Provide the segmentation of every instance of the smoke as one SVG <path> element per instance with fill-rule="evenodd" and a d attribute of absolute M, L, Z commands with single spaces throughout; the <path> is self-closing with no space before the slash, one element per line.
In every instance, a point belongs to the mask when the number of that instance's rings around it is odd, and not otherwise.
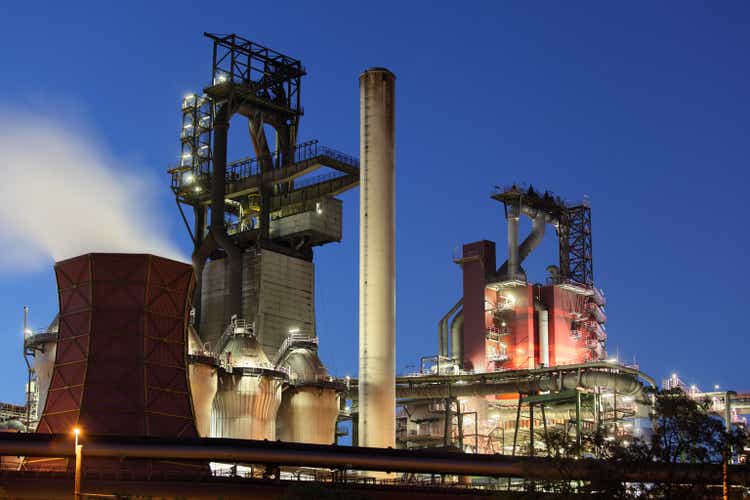
<path fill-rule="evenodd" d="M 53 119 L 0 108 L 0 174 L 0 198 L 3 209 L 0 215 L 0 271 L 35 269 L 60 260 L 91 252 L 121 252 L 150 253 L 182 260 L 186 259 L 159 229 L 159 219 L 153 215 L 157 195 L 153 187 L 139 170 L 108 153 L 77 127 L 66 126 Z"/>

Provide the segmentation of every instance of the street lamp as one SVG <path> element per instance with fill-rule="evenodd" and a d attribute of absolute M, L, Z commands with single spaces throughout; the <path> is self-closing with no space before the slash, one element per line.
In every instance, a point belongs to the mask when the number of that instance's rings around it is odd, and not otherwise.
<path fill-rule="evenodd" d="M 79 435 L 81 434 L 81 430 L 77 425 L 73 430 L 75 437 L 75 467 L 74 490 L 74 497 L 76 500 L 82 497 L 80 492 L 81 488 L 82 456 L 82 445 L 79 445 Z"/>

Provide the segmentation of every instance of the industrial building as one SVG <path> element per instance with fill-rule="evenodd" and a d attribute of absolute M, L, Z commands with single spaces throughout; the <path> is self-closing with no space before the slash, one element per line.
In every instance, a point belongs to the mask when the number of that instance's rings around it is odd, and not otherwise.
<path fill-rule="evenodd" d="M 25 324 L 24 351 L 29 367 L 26 406 L 2 407 L 8 430 L 22 429 L 40 434 L 65 434 L 77 425 L 102 438 L 130 438 L 131 448 L 116 443 L 83 466 L 87 472 L 115 468 L 141 478 L 155 472 L 244 475 L 253 480 L 294 476 L 314 480 L 348 472 L 304 456 L 336 456 L 344 422 L 350 421 L 354 447 L 400 448 L 360 463 L 365 475 L 389 471 L 388 459 L 418 462 L 422 452 L 543 456 L 549 453 L 547 434 L 560 431 L 581 443 L 585 433 L 601 429 L 613 440 L 639 434 L 648 415 L 655 381 L 636 368 L 607 357 L 605 296 L 594 280 L 591 207 L 587 200 L 573 204 L 552 193 L 517 184 L 496 188 L 490 196 L 501 205 L 507 227 L 507 251 L 499 264 L 495 241 L 466 242 L 454 261 L 462 270 L 460 298 L 437 321 L 436 351 L 423 353 L 417 373 L 395 375 L 395 76 L 385 68 L 370 68 L 360 75 L 360 159 L 311 141 L 299 142 L 301 83 L 307 72 L 300 61 L 235 35 L 207 34 L 213 53 L 207 86 L 181 100 L 180 160 L 169 168 L 171 187 L 193 248 L 192 266 L 151 255 L 87 254 L 55 264 L 61 310 L 47 329 L 35 331 Z M 342 202 L 336 195 L 360 186 L 359 377 L 351 378 L 330 373 L 318 356 L 318 343 L 333 342 L 316 332 L 314 248 L 342 240 Z M 523 263 L 545 237 L 558 239 L 559 261 L 548 265 L 546 283 L 530 282 Z M 73 469 L 69 456 L 51 460 L 55 444 L 31 449 L 18 466 L 29 471 Z M 229 125 L 246 121 L 254 157 L 228 159 Z M 436 474 L 472 476 L 470 466 L 456 463 L 442 472 L 410 465 L 398 470 L 433 478 Z M 166 461 L 149 451 L 147 438 L 173 450 Z M 254 441 L 204 445 L 214 454 L 197 452 L 201 438 Z M 531 219 L 531 233 L 520 242 L 519 227 L 522 217 Z M 734 399 L 726 392 L 721 409 L 730 421 Z M 295 443 L 272 448 L 256 441 Z M 346 454 L 345 464 L 359 463 L 356 456 Z"/>

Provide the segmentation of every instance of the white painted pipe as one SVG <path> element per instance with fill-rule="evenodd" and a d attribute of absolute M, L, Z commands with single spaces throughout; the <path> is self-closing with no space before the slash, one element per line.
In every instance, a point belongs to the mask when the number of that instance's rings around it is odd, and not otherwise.
<path fill-rule="evenodd" d="M 544 309 L 540 309 L 538 312 L 539 322 L 539 333 L 540 355 L 540 362 L 543 367 L 549 367 L 549 331 L 548 310 Z"/>
<path fill-rule="evenodd" d="M 508 206 L 507 224 L 508 244 L 508 255 L 507 264 L 508 274 L 507 278 L 513 280 L 518 279 L 520 272 L 520 262 L 518 236 L 519 230 L 519 223 L 520 215 L 516 206 Z"/>
<path fill-rule="evenodd" d="M 388 69 L 370 68 L 360 75 L 360 293 L 359 316 L 359 390 L 358 445 L 369 447 L 395 447 L 395 181 L 395 117 L 394 113 L 395 77 Z"/>

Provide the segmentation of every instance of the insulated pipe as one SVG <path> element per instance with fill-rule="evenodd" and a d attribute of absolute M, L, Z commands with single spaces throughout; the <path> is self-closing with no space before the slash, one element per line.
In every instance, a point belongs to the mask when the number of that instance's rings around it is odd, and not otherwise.
<path fill-rule="evenodd" d="M 507 275 L 509 279 L 516 279 L 520 272 L 520 265 L 519 252 L 518 237 L 520 213 L 518 207 L 512 205 L 508 207 L 507 216 L 508 255 L 507 263 Z"/>
<path fill-rule="evenodd" d="M 510 266 L 510 262 L 514 257 L 511 251 L 512 247 L 517 248 L 517 269 L 516 274 L 520 273 L 520 267 L 522 263 L 530 254 L 542 241 L 545 233 L 547 220 L 545 215 L 541 210 L 533 211 L 524 206 L 520 209 L 532 219 L 532 228 L 531 232 L 518 247 L 518 217 L 514 221 L 510 216 L 512 211 L 516 211 L 516 207 L 509 207 L 508 216 L 509 254 L 508 259 L 496 270 L 499 276 L 507 275 L 511 280 L 515 277 L 508 272 Z M 511 245 L 511 233 L 515 233 L 515 245 Z"/>
<path fill-rule="evenodd" d="M 623 465 L 619 462 L 610 462 L 591 459 L 578 459 L 513 456 L 493 454 L 469 454 L 429 450 L 405 450 L 228 439 L 176 439 L 88 436 L 83 451 L 86 458 L 105 457 L 163 460 L 181 460 L 257 464 L 271 464 L 275 466 L 302 466 L 320 468 L 396 472 L 405 472 L 475 476 L 599 481 L 603 479 L 632 482 L 661 482 L 722 484 L 722 465 L 643 463 Z M 53 457 L 73 457 L 73 448 L 70 436 L 59 434 L 0 433 L 0 456 Z M 734 485 L 750 485 L 750 468 L 730 464 L 727 468 L 727 480 Z"/>
<path fill-rule="evenodd" d="M 546 226 L 546 215 L 539 209 L 536 214 L 530 213 L 528 214 L 532 221 L 532 229 L 530 235 L 521 243 L 519 250 L 519 265 L 525 260 L 536 247 L 540 244 L 544 237 Z"/>
<path fill-rule="evenodd" d="M 549 367 L 549 325 L 548 316 L 549 314 L 547 309 L 540 308 L 538 312 L 539 318 L 539 332 L 540 354 L 540 363 L 545 367 Z"/>
<path fill-rule="evenodd" d="M 462 304 L 462 299 L 459 299 L 456 303 L 441 319 L 438 325 L 439 347 L 438 355 L 445 357 L 449 356 L 449 327 L 448 325 L 451 317 Z"/>
<path fill-rule="evenodd" d="M 229 315 L 241 315 L 242 281 L 242 251 L 231 241 L 226 233 L 224 222 L 226 185 L 227 148 L 230 113 L 226 104 L 219 108 L 214 125 L 214 141 L 212 187 L 211 198 L 211 216 L 210 233 L 213 237 L 216 244 L 225 250 L 229 257 L 230 282 L 229 287 Z"/>
<path fill-rule="evenodd" d="M 463 308 L 456 315 L 451 323 L 450 329 L 451 337 L 451 356 L 458 362 L 459 367 L 463 367 L 463 333 L 464 319 Z"/>
<path fill-rule="evenodd" d="M 394 113 L 395 77 L 388 69 L 371 67 L 360 75 L 360 252 L 359 355 L 359 375 L 360 397 L 358 421 L 358 446 L 395 447 L 395 188 L 395 117 Z"/>

